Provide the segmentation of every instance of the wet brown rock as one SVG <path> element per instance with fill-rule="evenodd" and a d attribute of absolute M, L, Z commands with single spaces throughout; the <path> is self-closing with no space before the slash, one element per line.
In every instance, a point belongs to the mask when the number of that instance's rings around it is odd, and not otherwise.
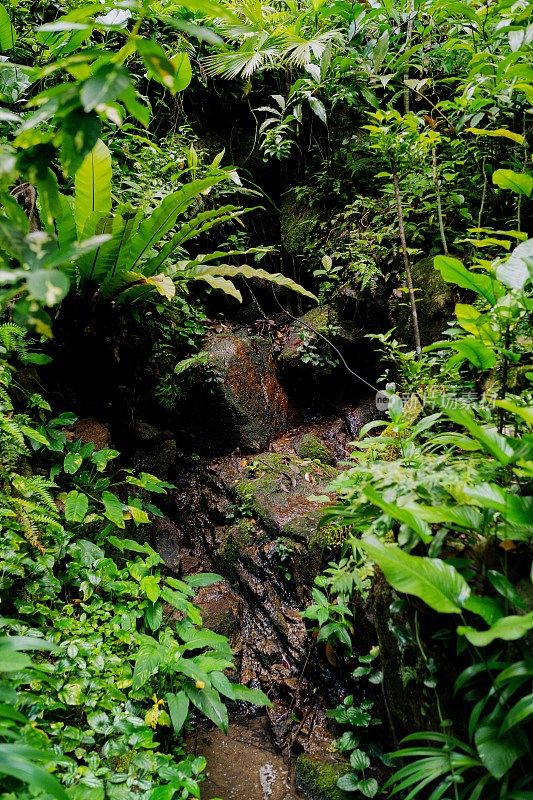
<path fill-rule="evenodd" d="M 267 447 L 271 440 L 291 426 L 295 419 L 295 413 L 283 388 L 278 381 L 269 341 L 259 336 L 251 336 L 245 330 L 235 333 L 221 333 L 209 337 L 204 349 L 210 368 L 211 382 L 193 391 L 188 401 L 187 428 L 191 431 L 198 449 L 214 453 L 221 452 L 230 452 L 237 449 L 247 452 L 258 452 Z"/>
<path fill-rule="evenodd" d="M 94 418 L 90 417 L 87 417 L 78 419 L 73 427 L 73 431 L 75 439 L 79 439 L 84 443 L 92 442 L 97 450 L 108 448 L 110 440 L 110 434 L 109 430 L 105 425 Z"/>
<path fill-rule="evenodd" d="M 243 611 L 243 601 L 231 589 L 225 580 L 210 586 L 200 588 L 193 602 L 200 608 L 204 626 L 222 635 L 231 636 L 240 628 Z"/>

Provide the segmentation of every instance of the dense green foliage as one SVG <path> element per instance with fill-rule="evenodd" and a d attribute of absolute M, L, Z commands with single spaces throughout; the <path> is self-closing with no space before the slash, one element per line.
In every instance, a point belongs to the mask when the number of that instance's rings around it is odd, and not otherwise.
<path fill-rule="evenodd" d="M 358 310 L 387 295 L 398 329 L 386 332 L 383 318 L 365 332 L 383 355 L 385 374 L 379 399 L 389 418 L 367 424 L 354 444 L 354 459 L 332 484 L 337 497 L 322 523 L 332 531 L 331 562 L 312 588 L 313 601 L 302 617 L 351 669 L 356 691 L 329 714 L 344 729 L 336 745 L 352 765 L 337 785 L 355 796 L 437 800 L 532 800 L 532 685 L 533 371 L 530 360 L 533 263 L 531 132 L 533 93 L 531 0 L 305 0 L 270 4 L 217 0 L 52 3 L 3 0 L 0 17 L 0 799 L 157 800 L 198 797 L 206 760 L 185 754 L 183 736 L 198 714 L 227 731 L 229 702 L 269 703 L 262 691 L 230 682 L 234 659 L 227 638 L 205 628 L 193 596 L 220 576 L 171 577 L 144 532 L 161 512 L 151 499 L 173 487 L 156 476 L 126 468 L 117 451 L 77 439 L 74 413 L 60 411 L 42 387 L 39 369 L 51 362 L 45 348 L 56 334 L 59 348 L 75 348 L 88 331 L 96 347 L 121 354 L 124 342 L 108 342 L 101 321 L 118 320 L 135 344 L 142 326 L 148 357 L 130 381 L 156 376 L 154 393 L 162 408 L 171 408 L 190 374 L 210 367 L 200 350 L 208 312 L 228 311 L 243 300 L 243 279 L 288 290 L 325 306 L 328 338 L 342 331 L 327 315 L 339 298 L 355 298 Z M 397 640 L 402 661 L 403 690 L 420 700 L 427 723 L 387 756 L 376 741 L 380 727 L 366 690 L 387 692 L 379 648 L 359 652 L 356 615 L 386 581 L 391 600 L 387 624 Z M 210 105 L 229 114 L 246 107 L 251 147 L 244 171 L 210 142 L 207 121 L 201 137 L 193 128 Z M 420 257 L 433 257 L 450 325 L 437 336 L 428 333 L 424 278 L 417 284 Z M 296 350 L 303 365 L 335 371 L 340 361 L 308 327 Z M 279 241 L 264 241 L 249 220 L 278 211 Z M 276 553 L 287 581 L 290 548 L 280 540 Z M 277 192 L 274 200 L 258 188 L 262 180 Z"/>

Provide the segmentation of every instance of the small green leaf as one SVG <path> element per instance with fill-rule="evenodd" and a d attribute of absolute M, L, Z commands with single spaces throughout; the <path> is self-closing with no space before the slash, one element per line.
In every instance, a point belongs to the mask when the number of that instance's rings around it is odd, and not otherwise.
<path fill-rule="evenodd" d="M 155 576 L 149 575 L 142 578 L 140 582 L 140 587 L 150 601 L 154 603 L 159 599 L 161 591 L 159 583 L 159 579 Z"/>
<path fill-rule="evenodd" d="M 174 729 L 176 733 L 180 733 L 187 718 L 189 709 L 189 699 L 183 691 L 176 694 L 172 693 L 168 693 L 165 695 L 171 720 Z"/>
<path fill-rule="evenodd" d="M 102 500 L 104 504 L 105 508 L 104 516 L 121 529 L 125 527 L 124 518 L 123 505 L 117 496 L 105 490 L 102 495 Z"/>
<path fill-rule="evenodd" d="M 355 772 L 359 772 L 365 770 L 370 764 L 370 759 L 368 755 L 363 751 L 359 749 L 355 749 L 350 755 L 350 762 L 351 766 Z"/>
<path fill-rule="evenodd" d="M 217 691 L 208 687 L 201 689 L 186 684 L 184 688 L 189 698 L 199 710 L 219 728 L 226 734 L 228 730 L 228 715 L 227 710 Z"/>
<path fill-rule="evenodd" d="M 533 191 L 533 176 L 527 173 L 519 173 L 512 170 L 504 169 L 497 169 L 493 175 L 493 183 L 501 188 L 510 190 L 517 194 L 525 196 L 529 198 Z"/>
<path fill-rule="evenodd" d="M 82 522 L 87 514 L 89 502 L 86 495 L 76 490 L 71 490 L 67 496 L 64 509 L 65 517 L 68 522 Z"/>
<path fill-rule="evenodd" d="M 349 773 L 342 776 L 338 779 L 336 784 L 338 788 L 344 791 L 351 792 L 358 791 L 359 787 L 359 780 L 357 776 L 353 773 Z"/>
<path fill-rule="evenodd" d="M 82 464 L 83 458 L 80 453 L 76 452 L 69 452 L 64 459 L 63 465 L 64 471 L 68 474 L 75 474 L 78 470 Z"/>
<path fill-rule="evenodd" d="M 365 797 L 373 798 L 377 794 L 379 787 L 377 781 L 373 778 L 359 780 L 358 789 Z"/>
<path fill-rule="evenodd" d="M 80 97 L 85 111 L 90 112 L 100 105 L 115 100 L 121 93 L 127 89 L 130 83 L 130 75 L 128 70 L 124 66 L 115 64 L 105 64 L 95 71 L 93 76 L 83 83 L 80 93 Z"/>

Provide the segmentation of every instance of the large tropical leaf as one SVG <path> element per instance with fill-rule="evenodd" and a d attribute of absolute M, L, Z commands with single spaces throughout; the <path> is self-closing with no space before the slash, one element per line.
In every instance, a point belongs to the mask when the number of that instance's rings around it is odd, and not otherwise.
<path fill-rule="evenodd" d="M 496 639 L 500 639 L 508 641 L 518 640 L 524 636 L 533 628 L 533 611 L 525 615 L 512 615 L 500 618 L 488 629 L 484 631 L 479 631 L 469 626 L 459 626 L 457 632 L 465 636 L 474 645 L 480 647 L 486 646 Z"/>
<path fill-rule="evenodd" d="M 0 774 L 8 775 L 30 785 L 33 789 L 48 793 L 57 800 L 68 800 L 68 796 L 56 779 L 47 771 L 35 762 L 41 761 L 46 762 L 54 759 L 54 754 L 21 744 L 15 743 L 1 743 L 0 748 Z"/>
<path fill-rule="evenodd" d="M 488 275 L 468 270 L 459 260 L 449 256 L 436 256 L 434 261 L 435 267 L 441 274 L 445 281 L 473 291 L 477 294 L 482 295 L 491 305 L 495 305 L 498 299 L 504 292 L 503 288 L 499 282 Z"/>
<path fill-rule="evenodd" d="M 160 250 L 158 255 L 143 264 L 143 273 L 147 275 L 154 274 L 167 259 L 173 253 L 186 242 L 195 237 L 218 225 L 247 213 L 254 209 L 240 209 L 236 206 L 228 205 L 202 212 L 196 215 L 182 226 Z"/>
<path fill-rule="evenodd" d="M 364 538 L 361 542 L 361 546 L 381 569 L 391 586 L 398 591 L 417 596 L 435 610 L 442 613 L 460 613 L 463 605 L 470 595 L 470 588 L 464 579 L 456 569 L 439 559 L 415 556 L 406 553 L 396 545 L 383 543 L 375 536 Z"/>
<path fill-rule="evenodd" d="M 13 49 L 16 41 L 16 33 L 9 14 L 3 4 L 0 4 L 0 52 L 5 52 Z"/>
<path fill-rule="evenodd" d="M 111 209 L 111 182 L 112 172 L 110 151 L 102 141 L 98 140 L 93 148 L 83 161 L 75 176 L 75 199 L 74 212 L 78 237 L 84 232 L 85 223 L 91 214 L 96 213 L 104 215 L 109 213 Z"/>
<path fill-rule="evenodd" d="M 130 246 L 123 251 L 118 263 L 118 269 L 128 271 L 140 271 L 140 263 L 150 252 L 174 227 L 177 219 L 203 191 L 228 178 L 227 172 L 200 179 L 187 184 L 179 190 L 166 196 L 160 205 L 141 224 L 137 233 L 131 238 Z"/>
<path fill-rule="evenodd" d="M 249 265 L 233 266 L 225 264 L 216 266 L 207 266 L 199 265 L 195 266 L 189 276 L 195 280 L 206 280 L 207 276 L 227 278 L 230 277 L 240 277 L 248 279 L 255 278 L 267 281 L 276 285 L 284 287 L 315 300 L 317 299 L 315 295 L 301 286 L 291 279 L 279 273 L 270 273 L 262 269 L 250 267 Z"/>

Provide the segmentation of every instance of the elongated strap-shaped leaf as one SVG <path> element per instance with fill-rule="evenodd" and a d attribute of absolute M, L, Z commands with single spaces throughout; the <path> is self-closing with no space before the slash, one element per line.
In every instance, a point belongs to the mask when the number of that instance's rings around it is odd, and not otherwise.
<path fill-rule="evenodd" d="M 120 260 L 118 267 L 130 271 L 139 270 L 139 263 L 161 239 L 169 233 L 175 225 L 178 217 L 202 192 L 214 185 L 228 178 L 226 172 L 222 174 L 201 179 L 194 181 L 175 192 L 167 195 L 158 208 L 153 211 L 151 215 L 142 222 L 138 232 L 131 240 L 131 246 L 124 260 Z"/>
<path fill-rule="evenodd" d="M 279 273 L 270 273 L 262 269 L 250 267 L 249 265 L 234 266 L 226 265 L 213 266 L 209 267 L 200 265 L 193 267 L 192 274 L 192 278 L 205 280 L 205 276 L 208 275 L 215 277 L 240 277 L 248 279 L 257 278 L 284 287 L 317 301 L 316 296 L 301 286 L 291 279 Z"/>
<path fill-rule="evenodd" d="M 110 151 L 102 141 L 98 140 L 93 148 L 83 161 L 75 176 L 75 217 L 78 234 L 81 235 L 86 221 L 90 214 L 96 212 L 107 215 L 111 209 L 111 182 L 112 172 Z"/>
<path fill-rule="evenodd" d="M 236 206 L 227 205 L 216 209 L 212 209 L 198 214 L 182 226 L 161 249 L 157 256 L 146 262 L 143 267 L 143 273 L 149 275 L 155 273 L 169 256 L 179 247 L 191 239 L 205 232 L 211 228 L 224 222 L 238 217 L 252 210 L 253 209 L 240 209 Z"/>
<path fill-rule="evenodd" d="M 215 276 L 210 274 L 202 274 L 194 277 L 194 280 L 200 280 L 205 282 L 213 288 L 222 291 L 226 294 L 235 298 L 240 303 L 242 303 L 242 295 L 232 282 L 224 278 Z"/>
<path fill-rule="evenodd" d="M 6 52 L 13 49 L 16 41 L 16 33 L 9 14 L 4 5 L 0 3 L 0 52 Z"/>
<path fill-rule="evenodd" d="M 95 279 L 95 273 L 104 251 L 112 246 L 113 240 L 114 227 L 122 221 L 120 217 L 92 215 L 86 225 L 84 231 L 94 227 L 93 233 L 98 234 L 106 234 L 111 237 L 106 243 L 91 253 L 86 255 L 79 259 L 77 265 L 79 277 L 81 281 L 90 281 Z M 93 217 L 97 216 L 96 225 Z"/>
<path fill-rule="evenodd" d="M 464 603 L 470 595 L 470 588 L 459 572 L 452 566 L 439 559 L 409 555 L 396 545 L 383 543 L 376 537 L 368 537 L 361 540 L 361 545 L 375 563 L 380 567 L 391 586 L 398 591 L 417 596 L 433 609 L 441 613 L 460 613 Z"/>

